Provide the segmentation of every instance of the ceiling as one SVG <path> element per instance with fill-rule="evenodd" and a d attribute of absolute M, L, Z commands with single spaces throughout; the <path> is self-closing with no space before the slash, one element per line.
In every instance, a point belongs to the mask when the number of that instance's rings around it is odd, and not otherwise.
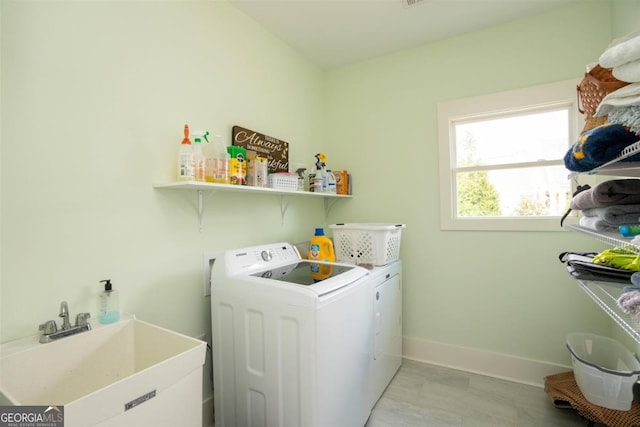
<path fill-rule="evenodd" d="M 232 4 L 322 68 L 326 69 L 351 63 L 390 53 L 448 37 L 484 28 L 515 19 L 539 13 L 581 0 L 229 0 Z M 406 2 L 414 3 L 410 7 Z"/>

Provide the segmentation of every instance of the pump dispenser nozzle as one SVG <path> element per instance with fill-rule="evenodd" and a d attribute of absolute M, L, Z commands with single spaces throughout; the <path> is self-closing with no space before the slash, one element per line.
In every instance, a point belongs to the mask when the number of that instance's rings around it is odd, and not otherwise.
<path fill-rule="evenodd" d="M 185 124 L 184 129 L 184 137 L 182 141 L 182 144 L 191 144 L 191 142 L 189 138 L 189 128 L 188 124 Z"/>
<path fill-rule="evenodd" d="M 110 279 L 105 279 L 107 280 L 101 280 L 100 283 L 105 283 L 104 287 L 105 289 L 105 291 L 112 291 L 112 285 Z"/>

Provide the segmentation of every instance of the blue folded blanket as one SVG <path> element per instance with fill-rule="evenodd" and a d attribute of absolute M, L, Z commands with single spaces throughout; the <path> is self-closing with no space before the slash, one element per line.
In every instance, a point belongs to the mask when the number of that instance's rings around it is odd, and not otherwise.
<path fill-rule="evenodd" d="M 565 167 L 569 170 L 575 172 L 586 172 L 598 167 L 614 159 L 628 146 L 638 141 L 640 137 L 636 134 L 627 130 L 623 125 L 617 124 L 604 124 L 604 125 L 594 128 L 582 133 L 580 137 L 565 154 L 564 161 Z M 640 161 L 640 153 L 625 159 L 624 161 Z"/>

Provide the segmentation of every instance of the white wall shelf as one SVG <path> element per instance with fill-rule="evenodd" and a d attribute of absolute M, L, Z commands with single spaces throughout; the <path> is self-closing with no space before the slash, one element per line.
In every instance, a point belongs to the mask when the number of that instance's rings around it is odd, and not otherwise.
<path fill-rule="evenodd" d="M 615 231 L 606 232 L 602 231 L 598 231 L 583 227 L 579 225 L 571 224 L 565 226 L 565 228 L 582 234 L 585 234 L 611 247 L 617 247 L 640 254 L 640 246 L 631 242 L 634 238 L 624 238 L 619 232 Z"/>
<path fill-rule="evenodd" d="M 288 190 L 269 188 L 225 184 L 201 182 L 194 181 L 180 181 L 153 185 L 157 189 L 185 190 L 197 192 L 197 204 L 198 222 L 199 230 L 203 231 L 204 197 L 205 193 L 209 196 L 219 192 L 230 192 L 279 196 L 280 202 L 281 219 L 284 223 L 284 218 L 289 205 L 289 201 L 291 197 L 300 197 L 323 198 L 324 204 L 325 216 L 328 216 L 329 211 L 338 200 L 352 198 L 352 195 L 343 195 L 323 193 L 317 193 L 305 191 Z"/>
<path fill-rule="evenodd" d="M 599 306 L 629 335 L 640 345 L 640 323 L 631 316 L 627 314 L 618 306 L 617 301 L 623 292 L 623 284 L 595 281 L 577 280 L 580 287 Z M 631 238 L 625 238 L 616 232 L 604 232 L 596 231 L 576 225 L 567 225 L 566 228 L 580 233 L 588 235 L 601 242 L 613 247 L 619 247 L 640 254 L 640 247 L 630 242 Z"/>
<path fill-rule="evenodd" d="M 640 322 L 624 312 L 616 302 L 623 292 L 623 285 L 614 283 L 594 281 L 577 280 L 580 288 L 617 323 L 636 343 L 640 344 Z M 621 161 L 636 154 L 640 154 L 640 141 L 627 147 L 613 160 L 601 166 L 590 171 L 570 174 L 571 179 L 581 175 L 600 175 L 622 177 L 640 177 L 640 162 Z M 632 238 L 626 238 L 616 231 L 606 232 L 594 230 L 577 225 L 571 224 L 564 227 L 570 230 L 587 235 L 611 247 L 617 247 L 640 254 L 640 246 L 631 242 Z"/>
<path fill-rule="evenodd" d="M 640 323 L 628 314 L 624 313 L 617 303 L 618 298 L 623 294 L 623 284 L 593 281 L 586 281 L 578 280 L 578 283 L 583 290 L 628 334 L 638 343 L 640 343 Z"/>
<path fill-rule="evenodd" d="M 598 167 L 586 172 L 575 172 L 570 174 L 571 177 L 582 175 L 605 175 L 625 177 L 640 177 L 640 162 L 620 162 L 623 160 L 636 154 L 640 154 L 640 140 L 628 146 L 614 159 Z"/>

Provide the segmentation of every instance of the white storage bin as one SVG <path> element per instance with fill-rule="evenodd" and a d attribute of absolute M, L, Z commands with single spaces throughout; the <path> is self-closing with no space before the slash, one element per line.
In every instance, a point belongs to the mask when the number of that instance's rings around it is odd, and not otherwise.
<path fill-rule="evenodd" d="M 640 373 L 640 363 L 637 356 L 616 340 L 609 338 L 587 333 L 571 333 L 567 335 L 567 346 L 571 354 L 572 364 L 576 381 L 580 390 L 589 402 L 606 408 L 626 411 L 630 409 L 633 397 L 632 388 Z"/>
<path fill-rule="evenodd" d="M 333 224 L 328 226 L 333 230 L 333 243 L 337 261 L 341 262 L 361 265 L 366 264 L 371 264 L 375 266 L 383 266 L 399 259 L 402 228 L 407 227 L 403 224 L 363 223 L 351 223 L 349 224 Z"/>
<path fill-rule="evenodd" d="M 289 190 L 298 190 L 298 175 L 293 173 L 280 172 L 278 173 L 272 173 L 268 175 L 268 187 L 276 189 Z"/>

